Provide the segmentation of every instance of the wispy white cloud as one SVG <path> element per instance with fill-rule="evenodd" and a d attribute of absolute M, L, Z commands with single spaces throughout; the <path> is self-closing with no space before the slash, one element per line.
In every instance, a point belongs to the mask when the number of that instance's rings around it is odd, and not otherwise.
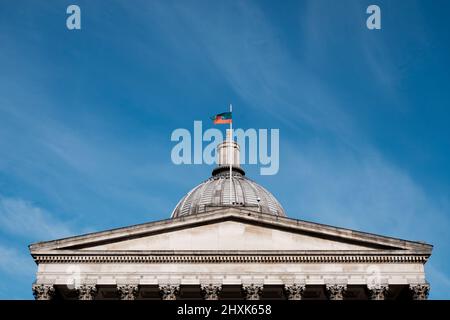
<path fill-rule="evenodd" d="M 306 124 L 316 131 L 329 131 L 339 138 L 331 142 L 315 141 L 308 145 L 301 137 L 302 143 L 282 137 L 285 157 L 281 159 L 280 184 L 279 189 L 290 216 L 342 226 L 432 242 L 448 239 L 449 218 L 444 214 L 448 207 L 438 201 L 438 196 L 429 194 L 406 171 L 392 163 L 367 141 L 364 130 L 358 127 L 358 121 L 342 104 L 329 85 L 309 69 L 308 63 L 313 56 L 323 54 L 325 60 L 329 53 L 328 44 L 323 40 L 331 28 L 320 18 L 324 13 L 319 1 L 308 1 L 308 11 L 298 19 L 305 22 L 305 36 L 302 40 L 307 51 L 300 56 L 293 55 L 278 38 L 276 30 L 256 3 L 250 1 L 231 3 L 227 2 L 194 6 L 181 2 L 170 3 L 166 1 L 127 7 L 143 28 L 153 29 L 158 24 L 164 40 L 172 45 L 173 51 L 179 54 L 194 46 L 201 57 L 197 62 L 223 76 L 235 93 L 251 107 L 272 115 L 293 130 L 293 137 L 300 134 L 298 127 Z M 46 190 L 53 202 L 60 201 L 67 207 L 84 199 L 67 200 L 78 192 L 67 192 L 82 186 L 109 199 L 120 198 L 122 202 L 139 203 L 144 207 L 161 210 L 167 205 L 167 200 L 147 188 L 145 181 L 163 181 L 185 186 L 192 179 L 184 179 L 173 173 L 176 169 L 166 163 L 160 166 L 152 156 L 152 165 L 139 163 L 131 159 L 142 158 L 133 148 L 123 148 L 123 144 L 109 136 L 98 139 L 92 133 L 78 128 L 71 130 L 66 124 L 23 108 L 29 102 L 18 98 L 10 102 L 0 96 L 0 112 L 13 113 L 19 126 L 10 132 L 3 128 L 12 123 L 4 121 L 0 127 L 0 147 L 4 147 L 4 157 L 0 157 L 0 170 L 11 171 L 25 181 Z M 26 201 L 14 198 L 0 198 L 0 230 L 24 237 L 29 236 L 40 240 L 72 234 L 72 228 L 49 212 Z M 390 85 L 397 83 L 398 68 L 392 60 L 386 44 L 365 40 L 365 34 L 359 29 L 354 29 L 358 39 L 354 49 L 363 54 L 368 68 L 368 78 L 373 78 L 386 89 L 379 94 L 391 94 Z M 64 179 L 65 184 L 72 179 L 70 187 L 62 192 L 54 183 Z M 435 254 L 441 261 L 446 260 L 445 242 Z M 143 52 L 154 50 L 154 45 L 142 41 Z M 40 101 L 30 89 L 26 98 L 32 101 Z M 436 269 L 436 279 L 448 280 L 444 273 Z M 52 177 L 52 184 L 41 181 L 43 175 Z M 25 135 L 27 139 L 22 146 L 16 142 Z M 154 153 L 158 139 L 152 139 L 152 149 Z M 44 95 L 52 96 L 52 92 L 40 88 Z M 4 251 L 5 256 L 13 257 L 14 251 Z M 48 101 L 48 105 L 59 105 L 60 101 Z M 35 88 L 35 83 L 25 83 L 27 88 Z M 7 78 L 7 83 L 23 83 Z M 330 9 L 330 16 L 338 15 Z M 142 144 L 136 143 L 135 148 L 141 148 Z"/>
<path fill-rule="evenodd" d="M 409 173 L 392 163 L 372 144 L 364 129 L 357 125 L 358 119 L 344 106 L 329 84 L 320 79 L 308 69 L 307 60 L 293 56 L 278 38 L 276 30 L 256 2 L 246 1 L 212 8 L 207 5 L 198 7 L 177 3 L 173 5 L 158 5 L 152 14 L 161 22 L 163 31 L 169 32 L 175 48 L 188 42 L 202 46 L 208 63 L 212 63 L 240 97 L 251 106 L 273 114 L 278 120 L 291 124 L 295 133 L 300 124 L 308 124 L 317 132 L 331 132 L 335 135 L 329 140 L 313 141 L 310 146 L 306 140 L 295 141 L 292 136 L 282 142 L 285 157 L 281 161 L 281 169 L 289 169 L 293 187 L 288 200 L 296 207 L 316 213 L 329 222 L 351 226 L 376 226 L 378 230 L 386 230 L 401 234 L 424 226 L 432 230 L 435 225 L 448 225 L 448 219 L 433 195 L 429 195 Z M 326 51 L 322 37 L 327 24 L 318 18 L 326 2 L 319 4 L 314 0 L 307 5 L 305 32 L 305 46 L 310 48 L 309 55 Z M 363 25 L 356 32 L 358 52 L 364 53 L 368 42 L 363 40 L 368 36 L 364 33 L 365 11 L 361 7 L 350 4 L 340 11 Z M 389 77 L 396 71 L 386 47 L 379 47 L 381 58 L 376 62 L 384 67 L 381 71 L 374 64 L 371 72 L 375 75 L 380 72 Z M 173 32 L 178 23 L 190 31 L 191 38 L 183 40 L 180 33 Z M 175 15 L 177 19 L 171 27 L 162 22 Z M 372 65 L 375 53 L 367 52 L 366 63 Z M 329 16 L 335 15 L 331 9 Z M 294 199 L 304 200 L 297 203 Z"/>
<path fill-rule="evenodd" d="M 448 299 L 448 293 L 450 290 L 450 277 L 446 274 L 432 265 L 427 264 L 426 268 L 428 275 L 429 279 L 431 283 L 431 297 L 446 298 Z"/>
<path fill-rule="evenodd" d="M 153 14 L 162 21 L 176 15 L 176 23 L 191 31 L 192 38 L 184 39 L 173 34 L 169 35 L 175 47 L 184 44 L 194 43 L 204 50 L 206 63 L 211 63 L 222 75 L 238 95 L 251 106 L 267 112 L 299 134 L 298 130 L 302 124 L 308 125 L 317 132 L 331 132 L 334 137 L 325 141 L 301 142 L 286 138 L 282 143 L 285 157 L 281 160 L 282 190 L 291 216 L 398 237 L 429 242 L 441 242 L 449 239 L 446 231 L 450 226 L 446 204 L 441 202 L 438 195 L 429 193 L 406 171 L 388 160 L 383 153 L 372 144 L 364 129 L 358 126 L 357 118 L 346 108 L 330 86 L 308 70 L 308 54 L 330 53 L 321 39 L 326 26 L 318 26 L 323 10 L 315 1 L 311 2 L 307 13 L 305 31 L 310 36 L 305 38 L 305 46 L 310 50 L 303 56 L 295 58 L 279 40 L 273 27 L 257 4 L 247 1 L 236 4 L 223 4 L 214 10 L 206 5 L 199 8 L 181 4 L 159 6 Z M 366 36 L 362 27 L 356 36 L 355 50 L 361 54 L 369 71 L 368 78 L 375 78 L 382 94 L 401 106 L 406 100 L 392 89 L 401 73 L 386 45 L 381 41 L 365 41 Z M 441 249 L 433 255 L 440 260 L 445 259 L 445 250 Z M 360 10 L 353 7 L 347 14 L 356 15 Z M 165 24 L 162 29 L 168 32 L 174 31 Z M 365 12 L 357 18 L 364 23 Z"/>
<path fill-rule="evenodd" d="M 184 184 L 169 173 L 174 172 L 170 162 L 170 154 L 167 150 L 167 158 L 163 159 L 154 157 L 154 153 L 163 154 L 163 139 L 154 139 L 149 148 L 142 148 L 141 141 L 134 144 L 124 144 L 109 136 L 107 132 L 101 132 L 94 138 L 90 132 L 78 130 L 62 124 L 46 114 L 32 115 L 25 108 L 14 108 L 17 102 L 0 104 L 0 111 L 6 122 L 4 127 L 0 126 L 0 148 L 5 153 L 0 159 L 0 171 L 19 178 L 25 183 L 38 189 L 66 211 L 69 206 L 74 210 L 73 214 L 81 219 L 88 209 L 78 210 L 76 206 L 86 203 L 86 199 L 80 198 L 80 190 L 87 191 L 88 195 L 103 200 L 102 205 L 107 206 L 111 199 L 124 202 L 146 214 L 149 207 L 161 214 L 169 215 L 170 208 L 166 207 L 171 203 L 164 194 L 148 193 L 148 185 L 160 180 L 167 183 L 170 179 L 172 185 Z M 155 160 L 149 165 L 149 159 Z M 47 177 L 43 181 L 42 176 Z"/>
<path fill-rule="evenodd" d="M 322 142 L 317 144 L 299 144 L 285 143 L 285 151 L 289 158 L 285 158 L 284 165 L 281 169 L 290 172 L 282 182 L 296 187 L 291 189 L 289 200 L 291 208 L 298 208 L 294 214 L 301 216 L 306 214 L 308 219 L 315 219 L 319 217 L 324 222 L 375 232 L 387 233 L 393 236 L 407 236 L 417 240 L 426 240 L 431 241 L 436 233 L 442 232 L 450 227 L 449 219 L 445 214 L 447 205 L 421 187 L 406 171 L 389 162 L 376 150 L 366 147 L 355 151 L 344 146 L 331 146 Z"/>
<path fill-rule="evenodd" d="M 422 241 L 434 245 L 432 256 L 426 267 L 426 276 L 431 285 L 431 298 L 449 298 L 450 288 L 448 254 L 450 250 L 450 218 L 448 214 L 450 210 L 449 202 L 441 195 L 429 192 L 413 179 L 408 172 L 388 161 L 376 150 L 364 148 L 355 151 L 345 146 L 331 146 L 323 142 L 317 142 L 309 144 L 284 142 L 284 153 L 289 156 L 284 157 L 280 169 L 280 178 L 271 180 L 272 190 L 279 191 L 278 196 L 290 217 L 415 241 Z"/>
<path fill-rule="evenodd" d="M 71 235 L 75 235 L 67 223 L 61 221 L 47 211 L 36 206 L 29 202 L 22 199 L 4 197 L 0 195 L 0 229 L 4 232 L 17 236 L 23 237 L 32 240 L 39 240 L 59 238 Z"/>
<path fill-rule="evenodd" d="M 329 93 L 325 85 L 296 57 L 284 48 L 262 10 L 252 2 L 218 3 L 212 7 L 205 1 L 202 6 L 194 6 L 178 2 L 174 4 L 162 3 L 152 4 L 151 10 L 141 9 L 137 12 L 132 12 L 138 16 L 145 13 L 152 16 L 152 21 L 159 21 L 159 27 L 167 36 L 165 40 L 171 44 L 173 49 L 183 52 L 183 48 L 197 47 L 203 58 L 203 66 L 222 76 L 236 93 L 248 106 L 265 112 L 289 127 L 298 128 L 300 123 L 308 125 L 315 129 L 331 131 L 344 138 L 348 135 L 354 125 L 346 113 L 342 111 L 337 100 Z M 190 35 L 186 37 L 184 32 L 177 32 L 183 30 Z M 169 26 L 166 21 L 172 22 Z"/>
<path fill-rule="evenodd" d="M 25 256 L 22 252 L 10 247 L 5 247 L 4 245 L 0 245 L 0 270 L 1 274 L 8 275 L 20 275 L 29 276 L 33 274 L 35 270 L 35 265 L 31 256 Z"/>
<path fill-rule="evenodd" d="M 449 298 L 450 283 L 447 271 L 449 267 L 448 260 L 448 253 L 450 249 L 450 219 L 448 215 L 450 207 L 445 197 L 429 192 L 413 179 L 408 172 L 388 161 L 376 150 L 365 148 L 355 151 L 343 146 L 331 146 L 324 143 L 295 145 L 286 142 L 284 152 L 290 156 L 285 158 L 280 169 L 282 177 L 281 185 L 274 188 L 281 190 L 280 196 L 289 216 L 301 219 L 415 241 L 422 241 L 434 245 L 432 257 L 428 263 L 426 276 L 432 287 L 431 298 Z"/>
<path fill-rule="evenodd" d="M 318 131 L 332 131 L 336 136 L 328 140 L 314 141 L 308 146 L 306 140 L 296 141 L 291 137 L 283 141 L 286 156 L 280 166 L 294 168 L 292 177 L 304 184 L 304 191 L 311 209 L 324 215 L 347 211 L 349 217 L 366 218 L 371 214 L 374 219 L 384 212 L 392 219 L 396 216 L 423 216 L 424 209 L 430 214 L 440 212 L 433 200 L 409 174 L 386 159 L 382 152 L 372 145 L 364 129 L 357 126 L 355 116 L 344 106 L 340 105 L 340 100 L 330 86 L 308 70 L 307 62 L 290 54 L 290 50 L 279 41 L 274 27 L 256 2 L 247 1 L 230 4 L 223 4 L 213 9 L 208 6 L 190 6 L 182 3 L 158 5 L 152 14 L 161 22 L 163 31 L 169 33 L 175 47 L 188 42 L 202 46 L 209 63 L 213 64 L 228 81 L 237 94 L 255 108 L 264 108 L 266 112 L 272 113 L 280 120 L 290 122 L 294 127 L 305 122 Z M 327 51 L 322 40 L 327 23 L 318 18 L 327 2 L 312 1 L 307 4 L 305 32 L 305 46 L 310 48 L 310 55 Z M 360 5 L 350 4 L 338 12 L 362 24 L 362 28 L 355 30 L 359 52 L 364 52 L 368 42 L 363 39 L 368 36 L 364 32 L 365 12 Z M 380 63 L 385 70 L 378 71 L 375 65 L 372 73 L 382 72 L 385 76 L 396 72 L 383 46 Z M 181 38 L 182 33 L 173 32 L 179 22 L 193 36 L 187 40 Z M 177 18 L 172 28 L 163 23 L 168 16 Z M 366 59 L 369 66 L 376 53 L 369 53 Z M 401 224 L 407 230 L 410 219 Z M 329 15 L 333 17 L 334 11 L 330 10 Z M 340 15 L 336 20 L 343 19 Z"/>
<path fill-rule="evenodd" d="M 32 299 L 31 288 L 31 284 L 34 279 L 34 275 L 36 271 L 36 265 L 32 258 L 26 250 L 26 245 L 19 247 L 18 242 L 13 245 L 0 244 L 0 299 Z"/>

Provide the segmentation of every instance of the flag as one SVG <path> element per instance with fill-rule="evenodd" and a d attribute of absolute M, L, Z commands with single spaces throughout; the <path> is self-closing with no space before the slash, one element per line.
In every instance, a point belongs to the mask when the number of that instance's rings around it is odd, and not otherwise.
<path fill-rule="evenodd" d="M 226 112 L 218 114 L 211 118 L 214 122 L 214 124 L 228 124 L 232 123 L 232 112 Z"/>

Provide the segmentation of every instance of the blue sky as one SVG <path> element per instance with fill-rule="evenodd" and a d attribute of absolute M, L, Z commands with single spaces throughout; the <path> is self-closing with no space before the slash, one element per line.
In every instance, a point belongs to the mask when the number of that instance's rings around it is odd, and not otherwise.
<path fill-rule="evenodd" d="M 1 1 L 0 17 L 0 298 L 29 299 L 36 269 L 26 246 L 33 242 L 168 218 L 177 201 L 191 188 L 209 176 L 212 167 L 205 165 L 173 165 L 170 158 L 172 131 L 177 128 L 192 129 L 194 120 L 203 120 L 205 128 L 209 127 L 209 116 L 226 110 L 228 103 L 233 102 L 235 126 L 242 128 L 280 128 L 280 171 L 275 176 L 260 176 L 258 165 L 246 166 L 247 174 L 273 192 L 291 217 L 412 240 L 425 241 L 434 245 L 433 255 L 426 267 L 432 298 L 450 298 L 450 111 L 450 30 L 447 17 L 450 7 L 449 1 L 320 1 L 34 1 Z M 66 9 L 69 4 L 79 4 L 82 12 L 82 31 L 69 31 L 66 27 Z M 379 4 L 382 14 L 382 30 L 371 31 L 365 27 L 366 9 L 369 4 Z"/>

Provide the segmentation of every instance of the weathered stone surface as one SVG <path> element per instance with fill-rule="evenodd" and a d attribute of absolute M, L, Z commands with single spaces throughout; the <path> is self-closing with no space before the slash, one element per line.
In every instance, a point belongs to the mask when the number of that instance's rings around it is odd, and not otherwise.
<path fill-rule="evenodd" d="M 385 300 L 387 296 L 389 288 L 390 287 L 386 284 L 380 284 L 376 285 L 372 285 L 368 286 L 368 296 L 370 300 Z"/>
<path fill-rule="evenodd" d="M 344 296 L 345 293 L 347 289 L 347 285 L 345 284 L 326 284 L 326 293 L 329 299 L 332 300 L 343 300 Z"/>
<path fill-rule="evenodd" d="M 117 289 L 121 300 L 135 300 L 138 294 L 138 285 L 130 284 L 124 284 L 120 285 L 117 285 Z"/>
<path fill-rule="evenodd" d="M 387 285 L 403 285 L 425 282 L 424 264 L 431 253 L 431 246 L 423 243 L 407 241 L 270 215 L 259 214 L 241 209 L 229 208 L 209 214 L 168 220 L 31 245 L 30 250 L 38 266 L 36 285 L 51 283 L 58 287 L 73 283 L 74 271 L 77 278 L 98 281 L 103 285 L 115 286 L 119 284 L 152 285 L 164 284 L 167 279 L 176 279 L 180 285 L 198 285 L 200 291 L 202 280 L 214 276 L 214 281 L 209 283 L 240 286 L 244 283 L 256 283 L 282 286 L 294 283 L 298 279 L 306 279 L 302 286 L 323 286 L 328 283 L 324 279 L 342 279 L 349 285 L 365 286 L 377 282 L 372 280 L 385 279 Z M 161 287 L 162 297 L 173 299 L 179 294 L 179 287 Z M 301 298 L 301 287 L 284 288 L 286 297 Z M 97 298 L 95 287 L 80 291 L 79 299 Z M 426 297 L 428 290 L 421 287 L 411 288 L 412 295 L 417 298 Z M 331 298 L 339 298 L 344 290 L 330 288 L 326 291 Z M 369 292 L 371 297 L 380 298 L 386 293 L 383 287 Z M 134 288 L 123 288 L 124 297 L 132 298 L 135 294 Z M 204 297 L 214 297 L 214 290 L 203 289 Z M 262 280 L 255 279 L 263 274 Z M 48 298 L 53 293 L 47 291 Z"/>
<path fill-rule="evenodd" d="M 82 284 L 76 289 L 78 293 L 78 299 L 81 300 L 94 300 L 97 293 L 97 289 L 95 284 Z"/>
<path fill-rule="evenodd" d="M 326 246 L 325 250 L 339 250 L 344 245 L 349 245 L 345 249 L 356 249 L 354 245 L 360 248 L 371 249 L 410 250 L 431 254 L 432 246 L 419 242 L 408 241 L 340 228 L 333 227 L 299 220 L 265 214 L 256 213 L 250 210 L 234 208 L 228 208 L 212 213 L 153 222 L 145 224 L 106 231 L 80 236 L 34 244 L 29 247 L 32 254 L 44 251 L 76 246 L 81 250 L 89 250 L 105 248 L 114 249 L 113 245 L 120 243 L 127 243 L 133 239 L 144 239 L 149 236 L 166 235 L 169 239 L 172 233 L 188 229 L 190 232 L 200 225 L 208 225 L 216 228 L 222 221 L 231 221 L 245 224 L 237 228 L 239 233 L 248 232 L 250 237 L 250 230 L 258 230 L 262 232 L 269 230 L 274 234 L 283 229 L 287 231 L 279 234 L 280 240 L 284 237 L 290 238 L 296 236 L 308 234 L 306 239 L 310 241 L 314 240 L 318 241 L 323 240 L 331 241 L 337 246 Z M 215 236 L 215 232 L 220 232 L 220 228 L 210 233 Z M 227 224 L 224 231 L 237 232 L 227 229 Z M 219 244 L 215 243 L 216 249 L 220 249 Z M 151 250 L 151 247 L 145 247 L 145 250 Z M 99 241 L 105 244 L 98 245 Z M 245 227 L 251 228 L 245 231 Z M 224 236 L 230 237 L 230 235 L 224 234 Z M 302 236 L 300 240 L 306 240 Z M 201 246 L 195 249 L 200 250 Z M 296 249 L 301 250 L 302 246 Z M 259 227 L 267 229 L 257 229 Z"/>
<path fill-rule="evenodd" d="M 244 285 L 242 286 L 242 290 L 244 295 L 244 299 L 247 300 L 260 300 L 262 295 L 263 290 L 263 286 L 262 285 L 252 284 L 247 284 L 249 285 Z"/>
<path fill-rule="evenodd" d="M 409 288 L 412 294 L 413 301 L 414 300 L 424 300 L 428 299 L 428 298 L 430 287 L 428 283 L 424 283 L 422 284 L 410 284 Z"/>
<path fill-rule="evenodd" d="M 301 300 L 303 296 L 304 291 L 306 287 L 303 283 L 302 285 L 296 284 L 293 284 L 289 285 L 285 285 L 284 288 L 284 293 L 288 300 Z"/>
<path fill-rule="evenodd" d="M 217 284 L 202 284 L 201 287 L 201 291 L 202 295 L 205 300 L 218 300 L 220 292 L 221 292 L 222 286 Z"/>
<path fill-rule="evenodd" d="M 52 300 L 55 294 L 55 289 L 53 285 L 43 284 L 33 284 L 32 288 L 33 294 L 36 300 Z"/>
<path fill-rule="evenodd" d="M 180 288 L 179 285 L 174 285 L 168 284 L 166 285 L 160 285 L 159 287 L 162 300 L 176 300 L 179 293 Z"/>

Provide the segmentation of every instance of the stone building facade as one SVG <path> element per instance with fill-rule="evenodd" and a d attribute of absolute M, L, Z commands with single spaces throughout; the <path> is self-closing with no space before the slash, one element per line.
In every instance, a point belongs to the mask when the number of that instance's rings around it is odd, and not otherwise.
<path fill-rule="evenodd" d="M 409 241 L 288 218 L 280 204 L 270 192 L 247 177 L 238 163 L 232 163 L 232 180 L 229 173 L 229 162 L 225 154 L 218 154 L 221 160 L 209 179 L 194 188 L 177 204 L 170 219 L 51 241 L 32 244 L 29 249 L 38 267 L 35 283 L 31 286 L 36 299 L 79 299 L 83 300 L 102 299 L 167 299 L 245 299 L 249 300 L 268 299 L 328 299 L 332 300 L 351 299 L 427 299 L 430 288 L 425 278 L 424 265 L 431 254 L 432 246 L 421 242 Z M 225 142 L 220 150 L 240 150 L 235 142 Z"/>

